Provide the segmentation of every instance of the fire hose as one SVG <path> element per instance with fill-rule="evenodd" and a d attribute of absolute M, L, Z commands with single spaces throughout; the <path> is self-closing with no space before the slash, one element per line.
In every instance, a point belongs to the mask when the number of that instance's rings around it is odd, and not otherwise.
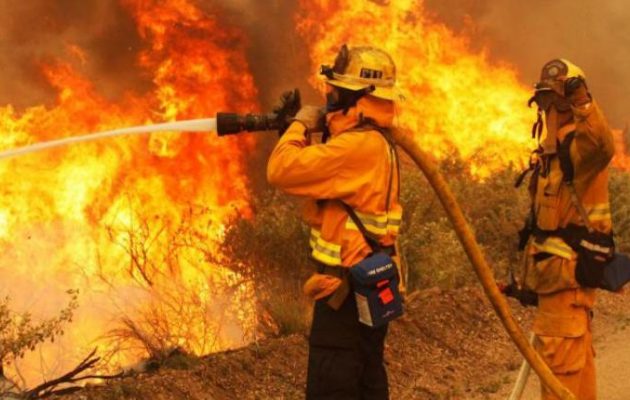
<path fill-rule="evenodd" d="M 410 133 L 402 129 L 393 129 L 392 134 L 394 140 L 410 157 L 424 174 L 441 202 L 466 253 L 496 313 L 510 337 L 531 367 L 538 375 L 542 383 L 562 400 L 576 400 L 575 396 L 555 377 L 547 365 L 527 339 L 510 311 L 509 305 L 495 282 L 492 270 L 488 264 L 457 201 L 451 191 L 446 181 L 429 155 L 420 149 Z M 248 114 L 244 116 L 231 113 L 218 113 L 216 119 L 207 119 L 184 121 L 114 130 L 41 143 L 0 153 L 0 159 L 80 142 L 131 134 L 151 133 L 158 131 L 184 131 L 188 132 L 215 131 L 221 136 L 250 131 L 282 130 L 300 107 L 300 93 L 296 90 L 284 95 L 283 105 L 270 114 Z"/>

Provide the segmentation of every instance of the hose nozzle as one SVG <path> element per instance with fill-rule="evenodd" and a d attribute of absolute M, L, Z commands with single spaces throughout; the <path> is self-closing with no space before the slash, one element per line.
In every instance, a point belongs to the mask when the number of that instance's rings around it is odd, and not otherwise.
<path fill-rule="evenodd" d="M 291 120 L 301 108 L 301 98 L 299 90 L 295 90 L 284 93 L 281 99 L 280 104 L 272 113 L 264 114 L 255 114 L 217 113 L 217 131 L 219 136 L 223 136 L 245 132 L 268 131 L 278 131 L 282 134 L 287 128 Z"/>
<path fill-rule="evenodd" d="M 217 114 L 217 131 L 219 136 L 222 136 L 236 134 L 243 132 L 269 131 L 274 130 L 278 130 L 280 126 L 277 120 L 278 115 L 273 113 L 267 114 L 247 114 L 243 115 L 234 113 L 225 113 L 221 112 Z"/>

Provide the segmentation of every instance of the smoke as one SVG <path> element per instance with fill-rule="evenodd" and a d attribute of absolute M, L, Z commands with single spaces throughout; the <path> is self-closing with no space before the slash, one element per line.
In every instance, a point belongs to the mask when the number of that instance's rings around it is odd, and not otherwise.
<path fill-rule="evenodd" d="M 229 2 L 223 2 L 216 0 L 206 0 L 206 3 L 221 5 L 225 10 L 233 25 L 237 26 L 245 32 L 250 42 L 248 53 L 253 75 L 260 93 L 260 102 L 264 109 L 268 109 L 276 103 L 283 91 L 299 88 L 307 102 L 322 102 L 321 98 L 306 81 L 311 70 L 309 59 L 308 48 L 296 31 L 294 18 L 298 8 L 298 0 L 272 0 L 268 1 L 248 0 L 233 0 Z"/>
<path fill-rule="evenodd" d="M 40 66 L 58 59 L 70 61 L 87 75 L 93 78 L 99 92 L 113 99 L 126 90 L 143 88 L 151 82 L 138 75 L 135 66 L 137 49 L 140 45 L 133 20 L 117 1 L 103 0 L 84 1 L 80 0 L 30 0 L 26 2 L 15 0 L 2 0 L 0 4 L 0 86 L 0 105 L 12 104 L 18 108 L 50 102 L 54 93 L 41 74 Z M 72 50 L 72 46 L 81 49 L 85 56 L 79 52 Z"/>
<path fill-rule="evenodd" d="M 137 66 L 137 54 L 142 45 L 132 18 L 119 1 L 105 0 L 31 0 L 27 2 L 12 0 L 2 0 L 0 7 L 0 105 L 11 104 L 19 108 L 50 102 L 55 94 L 41 74 L 40 66 L 55 59 L 72 60 L 97 86 L 97 91 L 112 100 L 128 90 L 145 90 L 151 85 L 149 77 L 142 75 Z M 270 108 L 285 90 L 299 87 L 309 100 L 317 100 L 317 95 L 307 83 L 306 76 L 310 69 L 307 48 L 295 31 L 294 17 L 298 2 L 291 0 L 272 0 L 264 2 L 252 0 L 235 0 L 228 2 L 216 0 L 198 0 L 198 5 L 211 14 L 219 13 L 227 26 L 235 26 L 244 31 L 249 43 L 247 54 L 260 95 L 259 101 L 263 108 Z M 83 60 L 69 49 L 72 44 L 84 51 L 87 58 Z"/>
<path fill-rule="evenodd" d="M 435 13 L 436 18 L 456 30 L 473 35 L 473 41 L 488 48 L 493 59 L 508 61 L 517 67 L 524 82 L 533 83 L 537 80 L 542 64 L 554 58 L 567 58 L 584 70 L 593 96 L 600 102 L 613 127 L 624 127 L 630 120 L 630 76 L 627 72 L 630 64 L 630 27 L 627 23 L 627 16 L 630 9 L 630 3 L 624 0 L 605 0 L 594 2 L 578 2 L 571 0 L 558 0 L 551 2 L 541 0 L 523 1 L 513 0 L 500 2 L 487 0 L 426 0 L 426 7 Z"/>

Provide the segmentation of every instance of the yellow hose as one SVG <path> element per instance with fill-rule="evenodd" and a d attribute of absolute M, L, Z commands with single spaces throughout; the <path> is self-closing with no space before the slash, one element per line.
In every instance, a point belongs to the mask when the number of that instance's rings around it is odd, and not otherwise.
<path fill-rule="evenodd" d="M 531 345 L 515 320 L 505 298 L 497 286 L 492 272 L 468 224 L 458 203 L 445 180 L 427 154 L 421 150 L 410 135 L 401 130 L 395 130 L 391 133 L 395 141 L 413 160 L 422 171 L 438 196 L 477 275 L 495 311 L 509 335 L 521 353 L 538 375 L 542 383 L 562 400 L 576 400 L 575 396 L 555 377 L 544 361 Z"/>

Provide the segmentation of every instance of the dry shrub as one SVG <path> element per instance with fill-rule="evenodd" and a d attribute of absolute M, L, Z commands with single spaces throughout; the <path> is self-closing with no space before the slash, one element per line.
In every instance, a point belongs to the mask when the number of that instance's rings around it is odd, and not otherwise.
<path fill-rule="evenodd" d="M 122 353 L 128 357 L 147 357 L 159 361 L 166 360 L 175 348 L 187 353 L 199 355 L 243 345 L 251 341 L 255 334 L 253 288 L 249 279 L 230 270 L 222 263 L 226 260 L 218 251 L 220 246 L 212 209 L 191 204 L 180 215 L 162 216 L 142 215 L 140 211 L 134 211 L 132 222 L 114 223 L 108 227 L 108 235 L 122 252 L 125 267 L 115 269 L 134 278 L 131 283 L 125 278 L 124 298 L 114 300 L 120 302 L 118 326 L 106 335 L 110 345 L 107 357 L 111 362 Z M 112 271 L 104 270 L 99 275 L 105 283 L 115 286 L 117 277 Z M 133 210 L 143 209 L 136 205 Z"/>
<path fill-rule="evenodd" d="M 168 286 L 145 288 L 146 301 L 131 308 L 125 312 L 121 310 L 118 327 L 109 331 L 106 337 L 110 345 L 108 357 L 114 357 L 119 353 L 144 356 L 159 362 L 168 361 L 176 348 L 187 354 L 201 355 L 245 344 L 253 337 L 253 332 L 247 331 L 254 328 L 238 323 L 249 317 L 245 315 L 241 319 L 237 314 L 241 311 L 251 315 L 248 305 L 253 300 L 241 290 L 243 286 L 239 283 L 223 281 L 212 284 L 204 284 L 194 287 L 174 279 Z M 242 303 L 240 308 L 237 302 Z"/>
<path fill-rule="evenodd" d="M 437 286 L 443 288 L 459 287 L 472 281 L 474 277 L 467 263 L 467 259 L 457 239 L 455 232 L 450 228 L 450 224 L 446 218 L 441 218 L 436 221 L 431 221 L 420 224 L 415 229 L 407 231 L 402 237 L 402 248 L 409 266 L 409 285 L 411 290 L 419 288 Z"/>
<path fill-rule="evenodd" d="M 404 254 L 409 267 L 409 286 L 411 290 L 427 287 L 455 288 L 477 282 L 471 266 L 441 205 L 426 180 L 416 168 L 406 163 L 403 169 L 403 179 L 402 202 L 405 208 L 403 229 L 401 233 L 401 242 Z M 461 207 L 498 279 L 505 277 L 510 266 L 518 262 L 517 243 L 517 232 L 521 227 L 528 209 L 528 201 L 525 188 L 514 189 L 514 180 L 518 173 L 512 167 L 496 173 L 484 180 L 471 177 L 468 164 L 463 162 L 454 154 L 439 166 Z"/>
<path fill-rule="evenodd" d="M 615 240 L 618 251 L 630 253 L 630 173 L 617 170 L 612 170 L 610 182 L 610 196 L 613 224 L 615 235 Z"/>
<path fill-rule="evenodd" d="M 310 303 L 302 294 L 301 285 L 314 269 L 309 258 L 308 241 L 308 228 L 301 222 L 299 202 L 295 199 L 285 195 L 276 190 L 266 190 L 256 197 L 253 206 L 255 216 L 250 220 L 242 219 L 234 222 L 227 230 L 223 247 L 225 255 L 231 260 L 230 267 L 245 276 L 253 282 L 258 303 L 261 328 L 267 331 L 284 334 L 305 331 L 310 323 Z M 270 315 L 269 320 L 263 316 Z"/>

